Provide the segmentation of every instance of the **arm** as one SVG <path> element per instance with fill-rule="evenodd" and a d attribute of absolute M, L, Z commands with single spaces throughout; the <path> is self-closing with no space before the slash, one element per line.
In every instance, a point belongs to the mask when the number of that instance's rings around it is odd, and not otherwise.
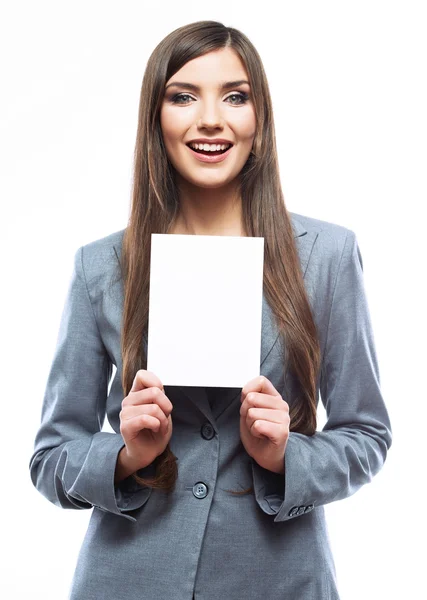
<path fill-rule="evenodd" d="M 327 422 L 323 430 L 309 436 L 294 432 L 290 432 L 285 453 L 285 476 L 268 472 L 253 461 L 252 465 L 256 500 L 264 512 L 275 516 L 274 521 L 284 521 L 309 511 L 318 506 L 348 497 L 373 478 L 383 465 L 392 440 L 389 417 L 381 394 L 378 367 L 370 318 L 363 282 L 362 260 L 355 235 L 352 231 L 348 231 L 340 261 L 332 299 L 330 316 L 320 376 L 320 394 L 326 409 Z"/>
<path fill-rule="evenodd" d="M 82 509 L 94 506 L 133 519 L 124 512 L 141 507 L 147 500 L 151 490 L 137 486 L 128 478 L 115 486 L 114 481 L 118 454 L 125 444 L 121 435 L 101 431 L 105 415 L 105 407 L 109 380 L 112 372 L 112 364 L 102 341 L 89 296 L 83 266 L 84 246 L 75 253 L 74 269 L 61 319 L 55 352 L 47 382 L 43 404 L 41 425 L 36 437 L 34 451 L 30 463 L 30 471 L 33 484 L 47 499 L 56 505 L 66 508 Z"/>

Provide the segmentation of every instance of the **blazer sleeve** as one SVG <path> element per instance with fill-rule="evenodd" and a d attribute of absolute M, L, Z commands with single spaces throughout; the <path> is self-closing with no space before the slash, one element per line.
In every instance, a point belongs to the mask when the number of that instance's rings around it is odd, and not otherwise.
<path fill-rule="evenodd" d="M 389 417 L 380 389 L 380 380 L 370 316 L 364 287 L 362 258 L 355 234 L 348 229 L 340 259 L 332 300 L 320 375 L 320 394 L 326 410 L 327 421 L 322 431 L 317 431 L 312 437 L 295 432 L 290 433 L 285 452 L 285 475 L 279 475 L 262 468 L 252 459 L 253 478 L 256 501 L 264 512 L 274 516 L 274 521 L 285 521 L 299 516 L 315 508 L 350 496 L 363 485 L 369 482 L 382 466 L 392 442 L 392 433 Z"/>
<path fill-rule="evenodd" d="M 121 434 L 101 431 L 105 416 L 108 386 L 112 371 L 112 363 L 100 335 L 89 295 L 83 267 L 83 246 L 74 255 L 74 268 L 62 314 L 53 361 L 49 373 L 43 401 L 41 424 L 36 436 L 33 454 L 30 461 L 30 472 L 32 481 L 38 491 L 54 504 L 63 508 L 82 509 L 96 507 L 135 520 L 128 512 L 140 507 L 148 500 L 151 489 L 133 484 L 133 478 L 129 478 L 115 487 L 114 476 L 118 453 L 125 444 Z"/>

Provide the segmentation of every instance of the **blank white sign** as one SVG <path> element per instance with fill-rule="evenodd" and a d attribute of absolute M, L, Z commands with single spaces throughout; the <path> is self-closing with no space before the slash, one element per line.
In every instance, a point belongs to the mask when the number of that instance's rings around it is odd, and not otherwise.
<path fill-rule="evenodd" d="M 164 385 L 219 387 L 242 387 L 259 372 L 261 340 L 264 243 L 264 237 L 219 236 L 164 234 L 151 234 L 151 248 L 147 370 L 156 374 Z"/>

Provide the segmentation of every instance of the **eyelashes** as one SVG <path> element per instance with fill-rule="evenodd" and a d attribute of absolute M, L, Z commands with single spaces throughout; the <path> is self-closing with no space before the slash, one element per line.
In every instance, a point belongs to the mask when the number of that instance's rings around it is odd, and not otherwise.
<path fill-rule="evenodd" d="M 231 105 L 236 106 L 244 105 L 249 99 L 249 94 L 242 92 L 235 92 L 227 96 L 226 100 L 229 100 L 231 98 L 235 98 L 239 100 L 239 102 L 229 102 Z M 191 95 L 187 93 L 178 93 L 170 99 L 173 104 L 178 104 L 185 105 L 189 103 L 189 101 L 184 99 L 192 99 Z"/>

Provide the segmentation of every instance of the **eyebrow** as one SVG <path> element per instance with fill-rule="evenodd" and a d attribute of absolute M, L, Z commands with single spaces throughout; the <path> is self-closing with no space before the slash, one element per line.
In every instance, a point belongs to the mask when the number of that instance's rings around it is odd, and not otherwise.
<path fill-rule="evenodd" d="M 165 87 L 165 91 L 171 86 L 186 88 L 192 90 L 196 92 L 200 91 L 200 87 L 194 84 L 186 82 L 172 82 Z M 230 89 L 244 84 L 250 85 L 247 80 L 237 80 L 235 81 L 223 82 L 220 86 L 221 89 L 224 90 Z"/>

